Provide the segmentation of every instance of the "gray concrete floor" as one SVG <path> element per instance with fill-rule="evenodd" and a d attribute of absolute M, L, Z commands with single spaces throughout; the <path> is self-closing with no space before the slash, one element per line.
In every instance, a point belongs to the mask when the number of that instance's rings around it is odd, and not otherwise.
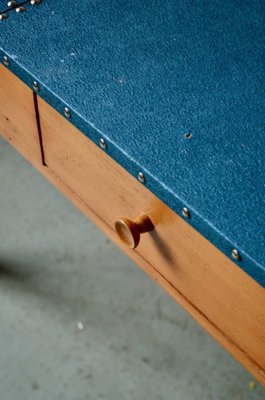
<path fill-rule="evenodd" d="M 0 400 L 7 400 L 86 400 L 91 399 L 120 400 L 260 400 L 265 399 L 265 390 L 211 338 L 165 293 L 107 239 L 75 208 L 8 145 L 0 138 L 0 355 Z"/>

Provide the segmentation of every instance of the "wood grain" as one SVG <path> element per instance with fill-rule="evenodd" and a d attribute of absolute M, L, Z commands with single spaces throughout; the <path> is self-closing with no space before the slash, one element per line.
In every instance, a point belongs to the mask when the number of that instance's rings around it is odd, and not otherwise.
<path fill-rule="evenodd" d="M 48 168 L 52 171 L 53 179 L 58 179 L 71 193 L 70 198 L 74 197 L 79 206 L 87 215 L 93 213 L 94 219 L 131 257 L 175 298 L 221 343 L 261 381 L 265 383 L 265 290 L 253 280 L 229 259 L 159 200 L 108 156 L 47 104 L 39 99 L 39 107 L 45 157 Z M 113 229 L 116 220 L 122 217 L 133 219 L 142 211 L 150 217 L 155 226 L 155 231 L 142 235 L 140 243 L 136 250 L 129 250 L 119 241 L 117 242 Z"/>
<path fill-rule="evenodd" d="M 0 64 L 0 133 L 25 157 L 32 163 L 34 164 L 42 162 L 39 140 L 38 130 L 36 120 L 33 94 L 31 90 L 5 67 Z"/>

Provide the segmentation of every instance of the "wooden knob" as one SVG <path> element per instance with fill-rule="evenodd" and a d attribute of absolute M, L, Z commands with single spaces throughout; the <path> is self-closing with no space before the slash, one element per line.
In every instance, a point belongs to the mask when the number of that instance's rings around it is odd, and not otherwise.
<path fill-rule="evenodd" d="M 151 231 L 154 229 L 153 223 L 147 215 L 142 214 L 133 221 L 127 218 L 122 218 L 115 222 L 115 230 L 122 242 L 132 249 L 136 248 L 140 241 L 140 234 Z"/>

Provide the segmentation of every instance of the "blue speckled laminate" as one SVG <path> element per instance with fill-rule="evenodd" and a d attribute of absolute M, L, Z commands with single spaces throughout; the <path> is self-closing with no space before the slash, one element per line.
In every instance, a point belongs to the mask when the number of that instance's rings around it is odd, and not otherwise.
<path fill-rule="evenodd" d="M 234 247 L 241 253 L 241 261 L 234 261 L 258 282 L 265 286 L 265 44 L 265 1 L 213 1 L 136 0 L 132 1 L 104 0 L 94 1 L 44 0 L 40 6 L 30 7 L 24 14 L 16 14 L 0 23 L 0 56 L 7 55 L 10 59 L 10 69 L 29 86 L 37 79 L 41 87 L 40 95 L 62 114 L 65 105 L 70 108 L 72 115 L 71 122 L 96 143 L 103 136 L 108 144 L 108 153 L 134 176 L 140 171 L 145 173 L 147 187 L 179 215 L 185 205 L 190 211 L 191 218 L 187 221 L 229 257 Z"/>

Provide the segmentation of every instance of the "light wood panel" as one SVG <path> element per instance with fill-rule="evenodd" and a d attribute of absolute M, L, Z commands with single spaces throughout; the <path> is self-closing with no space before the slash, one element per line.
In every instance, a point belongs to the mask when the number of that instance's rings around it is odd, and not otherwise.
<path fill-rule="evenodd" d="M 63 193 L 78 209 L 118 246 L 137 264 L 141 267 L 144 272 L 158 284 L 181 306 L 212 336 L 235 358 L 247 369 L 252 373 L 261 384 L 265 386 L 265 370 L 252 359 L 235 343 L 211 321 L 175 287 L 159 272 L 151 265 L 139 255 L 135 251 L 131 250 L 120 241 L 114 231 L 86 204 L 62 181 L 47 167 L 38 165 L 37 168 L 50 182 L 53 185 Z"/>
<path fill-rule="evenodd" d="M 5 67 L 0 64 L 0 133 L 23 155 L 33 164 L 41 162 L 41 155 L 37 125 L 36 120 L 33 94 L 31 90 Z"/>
<path fill-rule="evenodd" d="M 247 275 L 229 259 L 153 195 L 142 185 L 54 110 L 43 101 L 39 99 L 39 107 L 45 157 L 46 163 L 52 174 L 52 180 L 69 193 L 69 195 L 86 214 L 93 215 L 96 221 L 133 259 L 171 294 L 180 303 L 219 341 L 261 381 L 265 383 L 265 290 Z M 121 217 L 133 219 L 142 212 L 148 214 L 155 226 L 154 232 L 143 234 L 136 250 L 129 250 L 117 240 L 113 230 L 115 221 Z"/>

